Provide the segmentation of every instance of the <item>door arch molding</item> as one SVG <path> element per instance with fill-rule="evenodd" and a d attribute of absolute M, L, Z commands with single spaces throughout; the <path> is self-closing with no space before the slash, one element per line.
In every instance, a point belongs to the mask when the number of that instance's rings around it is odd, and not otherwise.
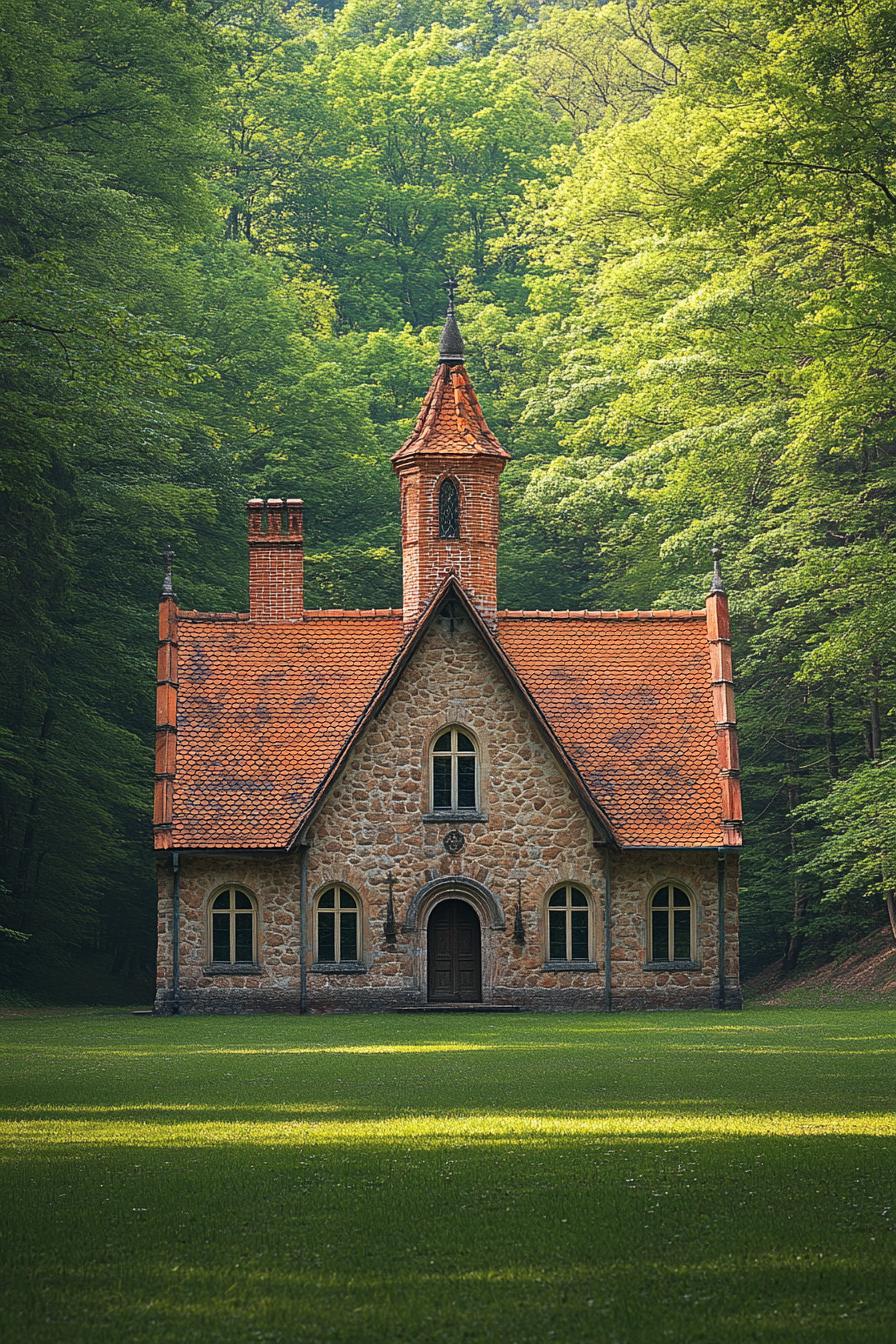
<path fill-rule="evenodd" d="M 428 882 L 418 890 L 410 902 L 403 926 L 404 932 L 411 933 L 424 926 L 432 907 L 442 898 L 455 897 L 467 900 L 477 912 L 483 928 L 502 930 L 506 927 L 503 910 L 492 892 L 483 884 L 471 878 L 459 876 L 443 876 Z"/>

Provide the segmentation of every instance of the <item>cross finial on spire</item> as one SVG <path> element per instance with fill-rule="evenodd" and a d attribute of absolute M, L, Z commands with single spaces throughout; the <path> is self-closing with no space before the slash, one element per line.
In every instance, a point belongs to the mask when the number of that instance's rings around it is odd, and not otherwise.
<path fill-rule="evenodd" d="M 464 355 L 464 343 L 457 324 L 455 312 L 455 304 L 458 285 L 457 279 L 453 276 L 448 276 L 445 281 L 445 288 L 448 294 L 448 300 L 445 324 L 441 334 L 439 348 L 440 363 L 459 363 L 463 361 Z"/>
<path fill-rule="evenodd" d="M 162 598 L 175 597 L 173 586 L 172 572 L 174 553 L 169 543 L 163 552 L 164 570 L 164 575 L 162 589 Z"/>
<path fill-rule="evenodd" d="M 722 547 L 718 544 L 714 544 L 712 548 L 713 564 L 713 576 L 710 593 L 726 594 L 722 578 L 721 569 L 721 565 Z"/>

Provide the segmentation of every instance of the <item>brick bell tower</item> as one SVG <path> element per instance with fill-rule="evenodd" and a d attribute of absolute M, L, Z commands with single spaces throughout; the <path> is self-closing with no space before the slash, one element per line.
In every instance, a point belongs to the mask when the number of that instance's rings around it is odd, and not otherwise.
<path fill-rule="evenodd" d="M 499 534 L 499 477 L 510 457 L 489 429 L 464 364 L 464 345 L 455 317 L 454 296 L 456 281 L 448 281 L 449 303 L 439 348 L 439 363 L 411 435 L 391 459 L 400 483 L 402 537 L 404 621 L 413 624 L 447 575 L 455 574 L 487 622 L 494 624 L 497 608 L 497 554 Z"/>

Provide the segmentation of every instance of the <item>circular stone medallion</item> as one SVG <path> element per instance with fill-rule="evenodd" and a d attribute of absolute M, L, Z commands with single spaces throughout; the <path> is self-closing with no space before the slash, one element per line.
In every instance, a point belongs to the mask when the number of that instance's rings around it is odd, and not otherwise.
<path fill-rule="evenodd" d="M 464 848 L 465 842 L 464 834 L 456 830 L 452 830 L 445 835 L 443 841 L 444 847 L 449 854 L 455 854 L 460 852 Z"/>

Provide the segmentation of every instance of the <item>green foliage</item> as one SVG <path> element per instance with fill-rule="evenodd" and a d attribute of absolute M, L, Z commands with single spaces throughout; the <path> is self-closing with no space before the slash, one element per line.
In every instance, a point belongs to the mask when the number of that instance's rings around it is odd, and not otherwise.
<path fill-rule="evenodd" d="M 3 951 L 23 975 L 40 960 L 59 966 L 91 945 L 125 968 L 152 958 L 151 868 L 148 842 L 153 630 L 161 545 L 174 541 L 181 599 L 204 609 L 245 607 L 244 503 L 248 493 L 303 494 L 307 507 L 309 603 L 388 606 L 400 601 L 399 527 L 390 457 L 409 430 L 430 376 L 446 273 L 460 273 L 470 367 L 489 420 L 514 457 L 503 478 L 502 595 L 507 606 L 628 607 L 702 602 L 711 540 L 723 540 L 734 615 L 748 823 L 742 934 L 750 965 L 878 918 L 890 835 L 886 797 L 896 689 L 894 376 L 896 188 L 893 184 L 894 14 L 887 3 L 686 0 L 532 3 L 527 0 L 350 0 L 345 6 L 275 1 L 12 0 L 0 40 L 0 391 L 4 610 L 0 923 L 32 935 Z"/>

